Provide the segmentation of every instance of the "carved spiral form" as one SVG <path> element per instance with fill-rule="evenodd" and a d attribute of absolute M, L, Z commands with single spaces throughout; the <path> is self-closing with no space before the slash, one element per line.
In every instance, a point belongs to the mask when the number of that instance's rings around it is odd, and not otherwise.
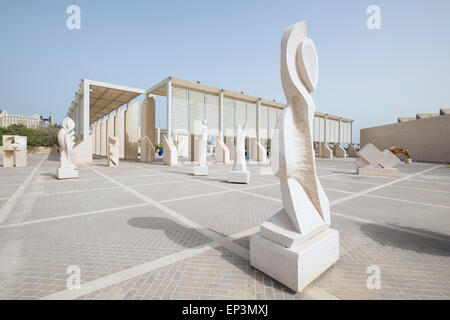
<path fill-rule="evenodd" d="M 276 175 L 281 179 L 295 179 L 304 191 L 319 214 L 326 220 L 327 211 L 328 201 L 316 176 L 312 132 L 315 107 L 311 94 L 316 89 L 318 78 L 318 61 L 316 49 L 312 40 L 307 37 L 306 22 L 302 21 L 290 27 L 284 32 L 281 45 L 281 77 L 283 89 L 287 100 L 287 106 L 279 116 L 273 140 L 279 141 L 279 146 L 275 144 L 276 154 L 273 160 L 272 167 Z"/>

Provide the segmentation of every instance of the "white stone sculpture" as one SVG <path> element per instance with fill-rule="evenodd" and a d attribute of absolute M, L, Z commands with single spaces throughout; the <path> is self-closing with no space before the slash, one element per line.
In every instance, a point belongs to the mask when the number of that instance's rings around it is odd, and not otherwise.
<path fill-rule="evenodd" d="M 269 275 L 297 292 L 303 289 L 339 259 L 339 233 L 330 227 L 330 211 L 328 199 L 318 179 L 314 158 L 312 134 L 315 105 L 311 94 L 316 88 L 318 76 L 318 59 L 313 41 L 307 37 L 306 22 L 302 21 L 286 29 L 283 35 L 281 50 L 281 76 L 282 84 L 287 100 L 287 105 L 278 118 L 276 129 L 272 138 L 271 151 L 272 168 L 280 180 L 283 209 L 261 225 L 261 231 L 250 239 L 250 261 L 253 266 Z"/>
<path fill-rule="evenodd" d="M 119 139 L 116 137 L 110 137 L 112 136 L 108 137 L 108 163 L 109 167 L 115 167 L 119 166 Z"/>
<path fill-rule="evenodd" d="M 265 162 L 267 161 L 267 151 L 260 142 L 256 142 L 257 150 L 257 160 L 264 163 Z"/>
<path fill-rule="evenodd" d="M 228 182 L 235 183 L 249 183 L 250 177 L 250 173 L 247 169 L 246 165 L 245 150 L 245 140 L 247 128 L 247 124 L 246 123 L 242 129 L 240 125 L 236 128 L 235 138 L 235 142 L 234 163 L 232 169 L 229 173 Z"/>
<path fill-rule="evenodd" d="M 198 164 L 194 166 L 194 175 L 199 176 L 203 176 L 208 175 L 208 168 L 206 160 L 207 152 L 207 145 L 208 137 L 207 124 L 206 120 L 202 120 L 202 132 L 199 143 L 198 152 L 198 159 L 199 163 Z"/>
<path fill-rule="evenodd" d="M 77 167 L 71 162 L 71 153 L 73 152 L 74 142 L 74 133 L 75 123 L 71 118 L 67 117 L 62 121 L 62 127 L 58 133 L 58 140 L 60 147 L 60 162 L 59 167 L 57 170 L 57 179 L 63 179 L 74 178 L 78 177 L 79 172 Z"/>
<path fill-rule="evenodd" d="M 176 147 L 171 137 L 167 137 L 167 135 L 163 135 L 163 163 L 166 165 L 172 166 L 177 164 L 178 156 Z"/>
<path fill-rule="evenodd" d="M 340 145 L 339 144 L 335 144 L 334 147 L 334 151 L 333 149 L 334 155 L 338 158 L 345 158 L 347 157 L 347 153 L 345 149 Z"/>
<path fill-rule="evenodd" d="M 217 163 L 219 163 L 228 164 L 230 161 L 230 152 L 228 148 L 225 144 L 223 140 L 217 137 L 216 142 L 215 155 Z"/>
<path fill-rule="evenodd" d="M 357 167 L 357 173 L 361 175 L 372 175 L 395 176 L 399 176 L 399 169 L 393 167 L 398 165 L 401 161 L 397 156 L 387 149 L 382 152 L 372 144 L 370 143 L 364 146 L 357 154 L 359 158 L 354 162 Z"/>
<path fill-rule="evenodd" d="M 27 136 L 9 135 L 3 135 L 3 142 L 2 140 L 3 148 L 3 167 L 27 167 Z"/>

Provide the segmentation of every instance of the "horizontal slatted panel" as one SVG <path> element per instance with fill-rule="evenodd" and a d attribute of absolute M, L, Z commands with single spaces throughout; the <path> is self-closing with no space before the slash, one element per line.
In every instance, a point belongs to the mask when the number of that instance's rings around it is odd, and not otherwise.
<path fill-rule="evenodd" d="M 275 129 L 277 118 L 277 113 L 275 108 L 269 107 L 268 109 L 269 111 L 268 110 L 269 125 L 268 123 L 269 129 L 269 137 L 272 138 L 274 129 Z"/>
<path fill-rule="evenodd" d="M 229 98 L 224 98 L 223 101 L 223 113 L 224 121 L 223 119 L 224 132 L 224 136 L 230 137 L 234 136 L 234 119 L 235 115 L 234 100 Z"/>
<path fill-rule="evenodd" d="M 206 103 L 206 114 L 208 133 L 209 135 L 218 136 L 219 130 L 219 97 L 214 95 L 208 94 L 205 95 Z"/>
<path fill-rule="evenodd" d="M 268 107 L 264 106 L 261 106 L 260 109 L 260 138 L 265 139 L 269 138 L 268 137 Z"/>
<path fill-rule="evenodd" d="M 248 127 L 247 132 L 248 137 L 252 138 L 256 138 L 256 104 L 254 103 L 247 103 L 247 123 Z"/>
<path fill-rule="evenodd" d="M 314 117 L 313 126 L 313 141 L 317 141 L 316 142 L 320 141 L 320 129 L 321 131 L 320 122 L 320 118 L 318 117 Z"/>
<path fill-rule="evenodd" d="M 244 101 L 236 100 L 235 101 L 235 113 L 236 111 L 235 118 L 235 126 L 236 128 L 239 124 L 242 128 L 243 127 L 246 121 L 246 105 Z"/>
<path fill-rule="evenodd" d="M 204 118 L 204 94 L 194 91 L 189 91 L 189 129 L 191 134 L 197 135 L 201 135 L 201 125 Z"/>
<path fill-rule="evenodd" d="M 189 110 L 188 95 L 188 91 L 184 89 L 174 87 L 172 90 L 172 128 L 175 133 L 188 134 L 189 130 Z"/>

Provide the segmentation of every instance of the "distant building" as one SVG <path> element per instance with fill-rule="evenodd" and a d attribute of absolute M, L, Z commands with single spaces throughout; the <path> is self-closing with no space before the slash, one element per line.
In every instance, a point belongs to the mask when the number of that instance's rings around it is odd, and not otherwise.
<path fill-rule="evenodd" d="M 450 162 L 450 108 L 442 108 L 439 113 L 420 113 L 413 117 L 404 117 L 398 118 L 398 123 L 362 129 L 360 132 L 360 139 L 361 147 L 369 143 L 371 143 L 381 150 L 386 149 L 394 145 L 400 148 L 407 149 L 413 161 L 440 162 Z"/>
<path fill-rule="evenodd" d="M 49 124 L 53 124 L 53 117 L 43 118 L 44 117 L 37 114 L 31 116 L 17 115 L 9 114 L 5 111 L 0 111 L 0 126 L 5 128 L 11 125 L 16 124 L 22 124 L 27 127 L 34 128 L 41 127 L 45 126 L 45 121 L 48 121 Z"/>

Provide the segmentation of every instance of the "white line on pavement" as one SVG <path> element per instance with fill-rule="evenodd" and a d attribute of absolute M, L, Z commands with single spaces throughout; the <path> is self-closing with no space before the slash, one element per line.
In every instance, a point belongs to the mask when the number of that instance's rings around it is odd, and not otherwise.
<path fill-rule="evenodd" d="M 22 226 L 40 223 L 45 222 L 60 220 L 77 217 L 97 214 L 102 213 L 108 213 L 120 210 L 135 208 L 139 207 L 148 206 L 148 203 L 143 203 L 139 204 L 125 206 L 117 207 L 86 212 L 68 215 L 54 217 L 41 219 L 22 222 L 18 223 L 14 223 L 2 225 L 0 225 L 0 229 L 4 229 L 9 228 Z"/>
<path fill-rule="evenodd" d="M 11 196 L 0 210 L 0 225 L 4 222 L 5 222 L 17 202 L 19 197 L 23 194 L 26 188 L 33 178 L 41 165 L 43 162 L 48 156 L 43 156 L 42 158 L 36 166 L 29 174 L 27 177 L 16 190 L 12 196 Z"/>
<path fill-rule="evenodd" d="M 415 231 L 393 225 L 388 224 L 374 221 L 362 218 L 352 216 L 332 211 L 331 213 L 336 216 L 362 223 L 368 224 L 372 224 L 380 226 L 384 226 L 393 229 L 404 232 L 436 239 L 442 241 L 443 239 L 439 237 L 435 236 L 431 234 L 425 233 L 419 231 Z"/>
<path fill-rule="evenodd" d="M 352 194 L 346 197 L 341 198 L 334 201 L 330 202 L 330 205 L 335 205 L 355 198 L 380 189 L 391 185 L 408 179 L 415 176 L 419 175 L 437 168 L 442 166 L 443 165 L 439 165 L 433 167 L 401 178 L 382 184 L 375 187 L 364 190 L 363 191 Z"/>

